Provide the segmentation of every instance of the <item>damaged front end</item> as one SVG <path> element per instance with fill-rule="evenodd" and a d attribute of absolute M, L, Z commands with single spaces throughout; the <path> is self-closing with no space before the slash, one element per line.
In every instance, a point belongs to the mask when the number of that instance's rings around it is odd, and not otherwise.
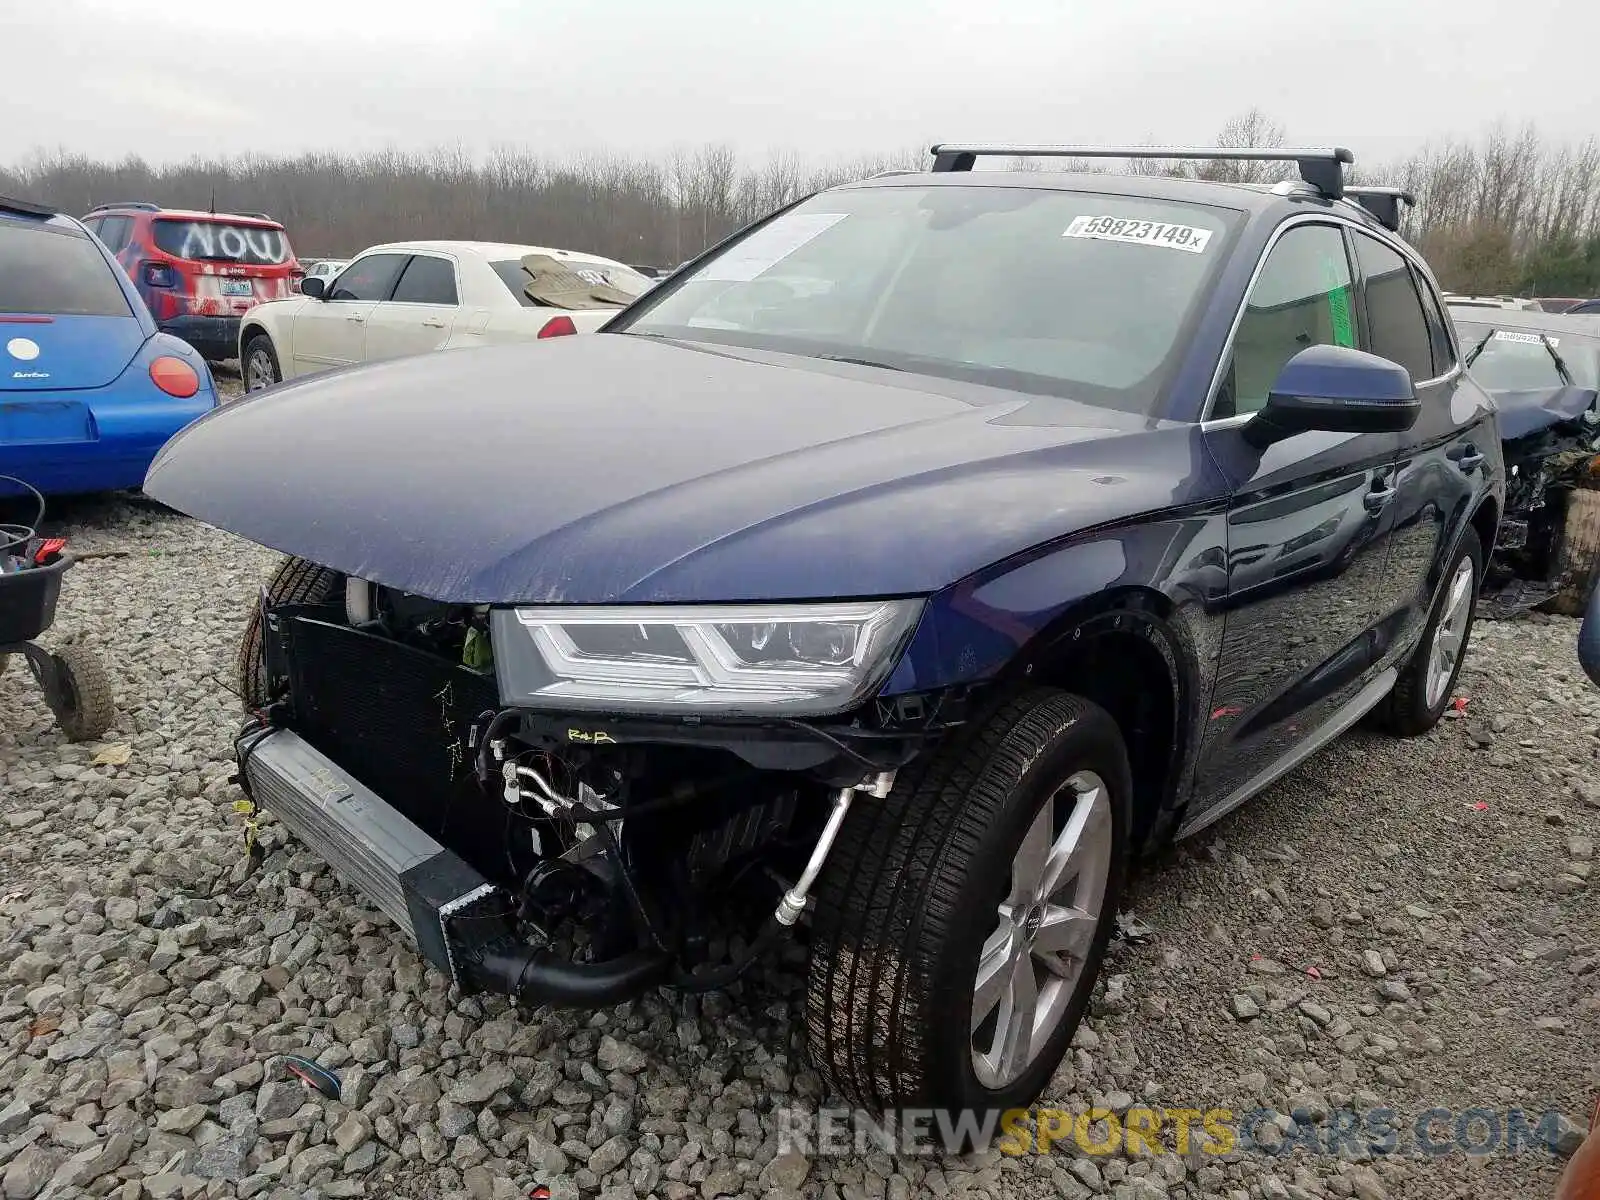
<path fill-rule="evenodd" d="M 1600 482 L 1600 415 L 1594 407 L 1596 393 L 1590 389 L 1564 388 L 1550 392 L 1495 394 L 1503 414 L 1502 423 L 1507 480 L 1505 507 L 1493 555 L 1486 571 L 1479 612 L 1488 618 L 1503 618 L 1566 598 L 1566 592 L 1587 587 L 1588 561 L 1569 534 L 1573 495 Z M 1573 579 L 1574 557 L 1583 558 L 1583 579 Z"/>
<path fill-rule="evenodd" d="M 524 624 L 521 610 L 443 604 L 353 580 L 320 603 L 262 603 L 264 703 L 237 743 L 241 780 L 252 798 L 386 913 L 465 992 L 495 990 L 525 1003 L 589 1007 L 614 1005 L 660 983 L 694 991 L 726 986 L 800 918 L 835 835 L 858 794 L 886 795 L 896 770 L 959 718 L 955 696 L 928 703 L 869 704 L 829 716 L 699 713 L 618 713 L 605 696 L 607 671 L 644 627 L 576 631 L 549 621 Z M 651 648 L 658 683 L 688 696 L 693 688 L 670 678 L 684 648 Z M 896 610 L 885 654 L 897 652 L 915 620 L 915 605 Z M 580 664 L 569 679 L 551 676 L 563 653 Z M 543 692 L 572 700 L 517 704 Z"/>

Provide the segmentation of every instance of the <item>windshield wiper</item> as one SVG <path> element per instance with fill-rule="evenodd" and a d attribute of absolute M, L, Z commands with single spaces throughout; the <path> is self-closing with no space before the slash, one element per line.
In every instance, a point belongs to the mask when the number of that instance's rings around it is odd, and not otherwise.
<path fill-rule="evenodd" d="M 1564 383 L 1571 387 L 1573 381 L 1570 370 L 1562 357 L 1558 352 L 1554 342 L 1548 335 L 1541 333 L 1540 337 L 1545 347 L 1553 359 Z"/>
<path fill-rule="evenodd" d="M 902 371 L 903 368 L 881 361 L 867 358 L 827 353 L 822 353 L 813 356 L 824 360 L 884 369 L 894 371 Z"/>
<path fill-rule="evenodd" d="M 1478 341 L 1464 357 L 1464 366 L 1470 368 L 1487 344 L 1494 336 L 1496 331 L 1491 329 L 1483 338 Z"/>

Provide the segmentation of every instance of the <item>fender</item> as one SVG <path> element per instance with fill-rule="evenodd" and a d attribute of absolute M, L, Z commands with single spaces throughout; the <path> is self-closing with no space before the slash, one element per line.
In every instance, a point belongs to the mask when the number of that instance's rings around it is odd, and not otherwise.
<path fill-rule="evenodd" d="M 244 317 L 241 323 L 238 346 L 241 373 L 244 367 L 243 360 L 245 347 L 249 340 L 259 332 L 269 337 L 278 359 L 280 374 L 284 380 L 292 378 L 293 356 L 292 334 L 293 322 L 284 323 L 273 319 L 275 314 L 261 311 L 263 305 L 259 305 Z"/>
<path fill-rule="evenodd" d="M 933 596 L 906 651 L 881 693 L 882 697 L 975 685 L 998 697 L 1027 681 L 1049 681 L 1081 654 L 1095 663 L 1096 678 L 1080 688 L 1094 698 L 1120 686 L 1149 687 L 1148 662 L 1159 661 L 1166 682 L 1162 703 L 1171 710 L 1171 738 L 1167 747 L 1135 747 L 1145 760 L 1141 832 L 1155 839 L 1171 826 L 1189 794 L 1205 710 L 1212 694 L 1222 639 L 1226 593 L 1226 502 L 1189 506 L 1144 521 L 1100 530 L 999 564 Z M 1125 672 L 1100 661 L 1092 645 L 1104 639 L 1135 639 L 1153 652 L 1138 663 L 1126 657 L 1132 647 L 1119 648 L 1109 659 L 1126 665 Z M 1153 757 L 1163 760 L 1155 773 L 1148 771 Z"/>

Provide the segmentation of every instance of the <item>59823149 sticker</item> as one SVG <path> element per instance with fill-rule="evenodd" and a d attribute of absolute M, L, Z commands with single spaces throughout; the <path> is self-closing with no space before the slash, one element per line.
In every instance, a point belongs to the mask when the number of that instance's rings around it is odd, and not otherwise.
<path fill-rule="evenodd" d="M 1525 344 L 1543 346 L 1547 344 L 1552 347 L 1559 345 L 1559 338 L 1545 335 L 1513 332 L 1505 330 L 1496 330 L 1493 336 L 1495 340 Z"/>
<path fill-rule="evenodd" d="M 1149 245 L 1195 253 L 1203 253 L 1212 236 L 1212 230 L 1181 224 L 1110 216 L 1083 215 L 1073 219 L 1062 236 Z"/>

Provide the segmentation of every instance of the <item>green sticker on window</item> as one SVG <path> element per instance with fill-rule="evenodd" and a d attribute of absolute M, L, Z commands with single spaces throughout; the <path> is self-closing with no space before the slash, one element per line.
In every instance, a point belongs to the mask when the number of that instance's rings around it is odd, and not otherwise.
<path fill-rule="evenodd" d="M 1324 260 L 1324 271 L 1329 288 L 1328 298 L 1334 345 L 1354 348 L 1356 344 L 1350 305 L 1350 287 L 1339 263 L 1330 258 Z"/>

